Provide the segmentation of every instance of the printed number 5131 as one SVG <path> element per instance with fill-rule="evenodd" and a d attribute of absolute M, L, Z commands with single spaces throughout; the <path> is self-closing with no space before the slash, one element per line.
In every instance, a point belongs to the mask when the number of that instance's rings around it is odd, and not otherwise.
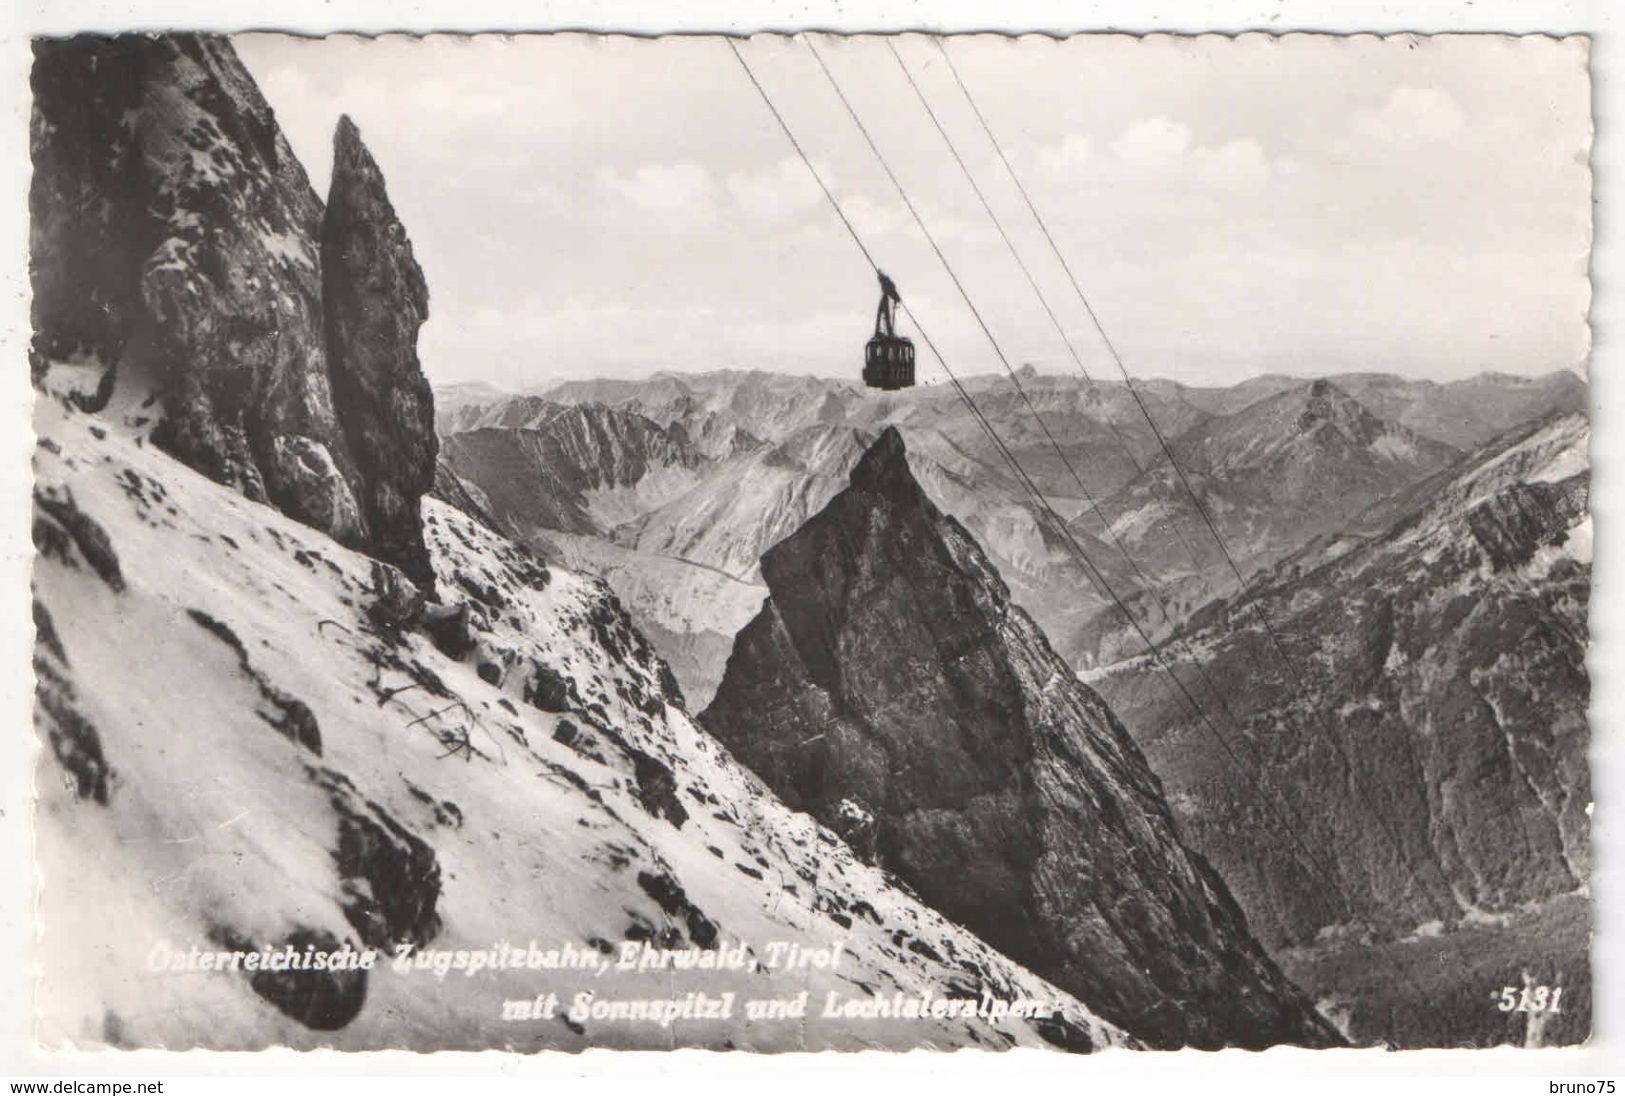
<path fill-rule="evenodd" d="M 1497 998 L 1497 1008 L 1503 1012 L 1546 1013 L 1560 1013 L 1563 986 L 1534 985 L 1521 987 L 1503 986 Z"/>

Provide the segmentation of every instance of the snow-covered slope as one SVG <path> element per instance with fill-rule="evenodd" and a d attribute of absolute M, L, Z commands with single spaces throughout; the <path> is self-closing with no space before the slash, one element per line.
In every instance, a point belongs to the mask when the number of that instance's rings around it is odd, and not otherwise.
<path fill-rule="evenodd" d="M 41 751 L 37 824 L 42 881 L 41 1037 L 49 1044 L 408 1047 L 750 1046 L 755 1048 L 1122 1043 L 1124 1038 L 1069 998 L 922 906 L 809 818 L 788 810 L 678 708 L 670 676 L 601 581 L 548 566 L 445 504 L 425 502 L 426 530 L 442 592 L 467 599 L 463 620 L 442 613 L 438 644 L 400 624 L 411 602 L 388 569 L 189 470 L 125 430 L 41 396 L 36 515 Z M 722 955 L 744 940 L 752 969 L 737 972 L 493 971 L 290 975 L 153 971 L 164 950 L 365 947 L 565 949 L 613 961 L 637 940 Z M 737 992 L 739 1001 L 812 992 L 810 1020 L 770 1022 L 681 1019 L 671 1025 L 604 1019 L 503 1020 L 504 1003 L 580 989 L 602 1000 Z M 868 1002 L 894 994 L 971 997 L 982 993 L 1059 1002 L 1054 1019 L 818 1019 L 827 992 Z M 773 942 L 844 949 L 835 969 L 764 970 Z"/>
<path fill-rule="evenodd" d="M 710 702 L 737 632 L 755 614 L 768 591 L 759 581 L 745 581 L 714 567 L 677 557 L 619 545 L 601 538 L 552 532 L 546 536 L 546 557 L 603 579 L 631 612 L 640 631 L 646 635 L 677 677 L 690 710 L 698 711 Z"/>

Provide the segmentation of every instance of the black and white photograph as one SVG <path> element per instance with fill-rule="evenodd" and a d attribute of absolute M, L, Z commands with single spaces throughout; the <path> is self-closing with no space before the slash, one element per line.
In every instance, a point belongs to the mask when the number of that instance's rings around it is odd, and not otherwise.
<path fill-rule="evenodd" d="M 1584 35 L 1337 34 L 225 34 L 170 31 L 35 36 L 28 87 L 28 367 L 33 389 L 33 1041 L 60 1050 L 940 1051 L 1576 1047 L 1593 1037 L 1591 679 L 1592 42 Z"/>

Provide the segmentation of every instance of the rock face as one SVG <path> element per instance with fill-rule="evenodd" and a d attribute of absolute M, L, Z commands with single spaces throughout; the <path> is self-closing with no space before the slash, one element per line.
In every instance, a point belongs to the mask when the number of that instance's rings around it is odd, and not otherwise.
<path fill-rule="evenodd" d="M 1157 779 L 1108 707 L 1072 674 L 1025 612 L 1012 606 L 1004 583 L 966 530 L 927 499 L 908 469 L 901 436 L 889 428 L 859 461 L 844 492 L 761 561 L 771 598 L 738 638 L 719 692 L 701 722 L 785 799 L 839 830 L 853 819 L 868 820 L 864 839 L 879 863 L 909 883 L 924 900 L 1151 1044 L 1162 1047 L 1337 1043 L 1337 1036 L 1262 951 L 1220 877 L 1181 843 Z"/>
<path fill-rule="evenodd" d="M 664 428 L 638 413 L 586 404 L 572 405 L 525 397 L 500 406 L 497 414 L 444 437 L 446 462 L 455 476 L 483 491 L 490 515 L 522 536 L 545 530 L 582 533 L 605 533 L 651 501 L 671 498 L 694 484 L 697 458 L 682 427 Z"/>
<path fill-rule="evenodd" d="M 227 41 L 210 35 L 77 37 L 34 44 L 31 228 L 34 338 L 31 361 L 38 380 L 69 364 L 101 371 L 94 406 L 116 398 L 129 423 L 197 470 L 326 533 L 426 577 L 415 510 L 433 466 L 428 393 L 410 346 L 423 312 L 422 281 L 368 157 L 341 132 L 342 157 L 335 181 L 345 212 L 327 219 L 341 246 L 324 248 L 322 206 L 259 90 Z M 326 284 L 323 252 L 376 257 L 380 268 L 359 279 L 351 261 L 342 261 L 338 285 Z M 330 333 L 325 301 L 340 301 L 341 331 Z M 357 337 L 376 340 L 369 354 L 355 351 Z M 344 352 L 341 366 L 328 359 L 334 343 Z M 369 253 L 360 242 L 389 240 Z"/>
<path fill-rule="evenodd" d="M 417 331 L 427 316 L 428 290 L 404 229 L 387 197 L 383 176 L 349 117 L 343 116 L 335 133 L 333 174 L 321 235 L 328 350 L 335 405 L 362 477 L 361 502 L 378 554 L 399 566 L 420 585 L 432 583 L 432 569 L 423 539 L 419 499 L 433 486 L 438 448 L 431 389 L 419 366 L 416 349 Z"/>
<path fill-rule="evenodd" d="M 1527 564 L 1541 547 L 1560 547 L 1568 538 L 1568 531 L 1586 515 L 1589 492 L 1588 477 L 1577 476 L 1560 483 L 1513 483 L 1477 504 L 1467 513 L 1468 527 L 1495 571 L 1502 571 Z"/>

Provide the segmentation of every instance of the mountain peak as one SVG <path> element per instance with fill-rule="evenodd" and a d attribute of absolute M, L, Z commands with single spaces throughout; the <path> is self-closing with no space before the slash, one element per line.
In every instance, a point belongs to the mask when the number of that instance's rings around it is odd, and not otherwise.
<path fill-rule="evenodd" d="M 403 228 L 385 199 L 382 177 L 349 118 L 339 120 L 331 193 L 325 209 L 250 73 L 228 38 L 209 35 L 129 36 L 42 40 L 35 46 L 32 267 L 36 353 L 49 360 L 83 347 L 105 366 L 108 386 L 120 386 L 118 403 L 155 408 L 140 417 L 154 443 L 195 470 L 350 546 L 406 568 L 415 580 L 431 581 L 417 513 L 420 497 L 434 481 L 432 399 L 417 362 L 415 342 L 427 295 Z"/>
<path fill-rule="evenodd" d="M 386 205 L 389 200 L 383 194 L 384 188 L 383 173 L 365 142 L 358 127 L 348 114 L 341 114 L 334 131 L 331 188 L 362 185 L 379 192 L 379 196 Z"/>
<path fill-rule="evenodd" d="M 904 440 L 895 426 L 888 426 L 868 448 L 854 467 L 850 475 L 850 481 L 853 487 L 860 489 L 873 489 L 912 478 L 909 470 Z"/>
<path fill-rule="evenodd" d="M 388 197 L 383 174 L 348 115 L 342 115 L 336 127 L 330 189 L 319 232 L 327 350 L 334 408 L 362 474 L 359 502 L 373 534 L 375 553 L 403 568 L 414 581 L 429 587 L 435 579 L 423 534 L 419 499 L 433 487 L 438 452 L 432 393 L 417 356 L 417 333 L 428 315 L 429 291 L 408 235 Z"/>
<path fill-rule="evenodd" d="M 1318 378 L 1298 390 L 1301 394 L 1300 398 L 1311 402 L 1322 401 L 1328 405 L 1366 412 L 1364 405 L 1346 389 L 1328 378 Z"/>
<path fill-rule="evenodd" d="M 1329 380 L 1322 378 L 1313 381 L 1308 385 L 1304 401 L 1304 409 L 1298 420 L 1299 430 L 1308 431 L 1321 423 L 1337 423 L 1351 425 L 1376 423 L 1376 417 L 1352 396 Z"/>
<path fill-rule="evenodd" d="M 347 113 L 342 113 L 336 125 L 335 132 L 335 147 L 341 147 L 362 144 L 358 127 Z"/>

